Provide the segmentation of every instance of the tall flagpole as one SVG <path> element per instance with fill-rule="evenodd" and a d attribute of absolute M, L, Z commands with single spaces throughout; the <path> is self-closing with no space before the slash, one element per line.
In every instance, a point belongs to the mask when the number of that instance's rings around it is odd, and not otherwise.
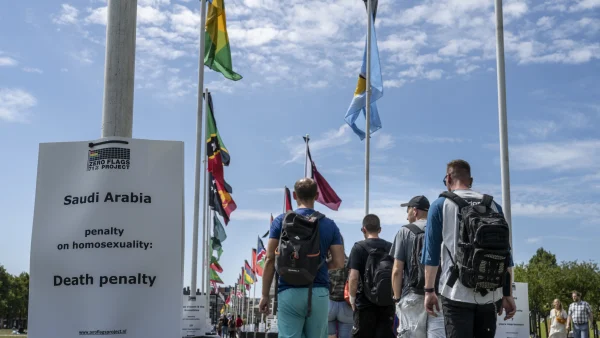
<path fill-rule="evenodd" d="M 203 159 L 204 163 L 204 187 L 203 222 L 203 239 L 204 237 L 203 246 L 204 244 L 203 251 L 203 270 L 206 274 L 206 279 L 202 282 L 204 282 L 203 288 L 205 292 L 206 309 L 210 309 L 210 301 L 209 297 L 210 289 L 209 285 L 210 283 L 210 256 L 209 258 L 210 234 L 209 203 L 208 198 L 209 194 L 208 183 L 208 174 L 207 170 L 208 160 L 206 149 Z M 204 95 L 205 94 L 204 108 L 206 113 L 204 115 L 204 134 L 206 139 L 208 135 L 208 112 L 207 108 L 208 104 L 208 90 L 206 87 Z"/>
<path fill-rule="evenodd" d="M 254 326 L 255 322 L 255 316 L 256 290 L 257 282 L 255 282 L 254 287 L 253 297 L 252 304 L 253 302 L 252 309 L 252 323 Z M 257 327 L 254 327 L 254 338 L 256 337 L 256 335 Z M 255 273 L 256 275 L 256 272 Z"/>
<path fill-rule="evenodd" d="M 506 98 L 505 68 L 504 51 L 503 18 L 502 0 L 495 0 L 496 28 L 496 42 L 498 97 L 499 131 L 500 147 L 501 178 L 502 188 L 502 205 L 503 213 L 508 223 L 511 235 L 510 242 L 512 249 L 512 229 L 511 208 L 510 185 L 509 162 L 508 136 Z M 514 273 L 512 277 L 514 281 Z"/>
<path fill-rule="evenodd" d="M 121 136 L 131 138 L 132 133 L 134 94 L 135 56 L 136 42 L 137 0 L 123 1 L 109 0 L 107 12 L 106 44 L 104 90 L 101 137 Z"/>
<path fill-rule="evenodd" d="M 305 138 L 304 136 L 305 144 L 305 159 L 304 176 L 305 178 L 308 177 L 308 150 L 309 134 L 306 134 Z"/>
<path fill-rule="evenodd" d="M 371 83 L 370 79 L 371 73 L 371 33 L 372 11 L 372 5 L 371 0 L 367 0 L 367 6 L 368 19 L 367 24 L 367 31 L 366 74 L 366 103 L 365 107 L 366 113 L 366 126 L 365 130 L 366 134 L 365 148 L 365 215 L 369 213 L 369 200 L 370 166 L 370 124 L 371 102 Z"/>
<path fill-rule="evenodd" d="M 206 17 L 205 0 L 201 0 L 200 40 L 198 88 L 197 99 L 197 123 L 196 127 L 197 131 L 196 148 L 196 161 L 194 205 L 193 241 L 192 254 L 192 272 L 191 291 L 190 296 L 195 297 L 197 285 L 197 267 L 198 245 L 199 216 L 200 194 L 200 163 L 202 159 L 201 153 L 202 149 L 202 97 L 204 74 L 204 66 L 203 62 L 204 50 L 204 39 L 205 41 L 204 29 Z M 201 276 L 204 281 L 204 269 Z"/>

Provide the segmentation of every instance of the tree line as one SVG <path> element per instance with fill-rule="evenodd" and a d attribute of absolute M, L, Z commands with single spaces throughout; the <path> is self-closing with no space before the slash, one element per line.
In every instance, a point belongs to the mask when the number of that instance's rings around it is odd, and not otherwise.
<path fill-rule="evenodd" d="M 4 324 L 9 328 L 22 326 L 26 327 L 27 323 L 29 292 L 29 275 L 27 272 L 23 272 L 17 276 L 9 274 L 4 267 L 0 264 L 0 328 L 4 328 Z"/>
<path fill-rule="evenodd" d="M 517 264 L 514 269 L 515 281 L 528 283 L 529 309 L 536 317 L 542 319 L 547 319 L 553 306 L 552 301 L 559 298 L 565 311 L 568 311 L 568 306 L 573 302 L 571 296 L 573 291 L 579 291 L 582 295 L 582 299 L 590 304 L 596 321 L 600 312 L 600 269 L 597 263 L 587 261 L 568 261 L 558 262 L 555 255 L 543 248 L 539 248 L 536 253 L 527 263 Z M 550 322 L 546 321 L 546 329 Z"/>

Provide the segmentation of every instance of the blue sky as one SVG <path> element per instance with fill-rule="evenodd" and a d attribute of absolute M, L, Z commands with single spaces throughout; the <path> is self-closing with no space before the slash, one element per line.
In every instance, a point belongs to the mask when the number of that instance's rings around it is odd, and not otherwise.
<path fill-rule="evenodd" d="M 230 0 L 226 1 L 234 69 L 245 78 L 235 83 L 207 69 L 206 86 L 211 90 L 220 131 L 233 159 L 225 174 L 238 207 L 231 217 L 222 259 L 224 282 L 233 283 L 258 236 L 266 231 L 271 213 L 281 212 L 284 185 L 291 186 L 303 173 L 303 134 L 311 134 L 311 149 L 316 165 L 343 200 L 339 212 L 318 207 L 337 222 L 348 244 L 359 240 L 364 198 L 364 145 L 342 120 L 351 101 L 363 52 L 366 21 L 362 0 L 314 1 Z M 514 0 L 505 2 L 506 67 L 515 261 L 526 261 L 541 245 L 557 254 L 558 260 L 599 260 L 600 220 L 600 100 L 600 0 Z M 384 238 L 391 240 L 407 216 L 399 204 L 418 194 L 425 194 L 432 201 L 441 191 L 446 162 L 461 157 L 472 163 L 475 189 L 492 194 L 501 202 L 496 81 L 494 8 L 492 0 L 397 1 L 381 0 L 376 24 L 384 83 L 384 95 L 378 102 L 383 128 L 372 136 L 371 211 L 382 217 Z M 0 142 L 4 145 L 0 170 L 0 227 L 4 240 L 0 246 L 0 261 L 12 274 L 28 270 L 38 144 L 44 142 L 91 140 L 100 137 L 103 85 L 106 2 L 102 0 L 5 2 L 0 8 L 0 30 L 11 34 L 0 34 Z M 186 250 L 185 281 L 189 283 L 194 166 L 198 25 L 198 1 L 175 0 L 139 0 L 133 137 L 185 141 Z"/>

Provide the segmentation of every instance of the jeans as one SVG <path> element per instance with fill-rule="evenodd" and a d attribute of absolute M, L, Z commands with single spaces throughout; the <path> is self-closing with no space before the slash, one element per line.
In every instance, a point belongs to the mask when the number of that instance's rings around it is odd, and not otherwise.
<path fill-rule="evenodd" d="M 311 306 L 311 314 L 307 318 L 308 302 L 308 288 L 290 288 L 280 292 L 278 295 L 278 313 L 277 311 L 278 335 L 279 338 L 327 338 L 329 298 L 329 289 L 321 287 L 316 287 L 312 289 Z"/>
<path fill-rule="evenodd" d="M 410 292 L 402 297 L 396 308 L 396 313 L 399 319 L 398 338 L 445 338 L 446 336 L 444 321 L 443 310 L 439 312 L 437 317 L 430 316 L 425 310 L 424 303 L 424 296 Z M 440 303 L 440 309 L 442 308 Z"/>
<path fill-rule="evenodd" d="M 336 335 L 337 332 L 337 338 L 350 338 L 353 324 L 353 311 L 350 305 L 344 301 L 335 301 L 329 300 L 328 327 L 328 335 Z"/>
<path fill-rule="evenodd" d="M 352 331 L 352 338 L 394 338 L 395 336 L 393 331 L 394 311 L 394 305 L 382 307 L 373 306 L 362 309 L 357 309 L 354 313 L 354 325 Z"/>
<path fill-rule="evenodd" d="M 228 332 L 228 326 L 222 326 L 221 330 L 222 334 L 222 337 L 227 338 L 229 333 Z"/>
<path fill-rule="evenodd" d="M 459 302 L 451 300 L 442 296 L 442 304 L 447 338 L 495 338 L 497 314 L 496 309 L 501 306 L 501 299 L 495 303 L 481 304 Z"/>
<path fill-rule="evenodd" d="M 574 338 L 589 338 L 589 325 L 590 324 L 587 323 L 583 324 L 573 324 L 574 329 L 573 330 Z"/>

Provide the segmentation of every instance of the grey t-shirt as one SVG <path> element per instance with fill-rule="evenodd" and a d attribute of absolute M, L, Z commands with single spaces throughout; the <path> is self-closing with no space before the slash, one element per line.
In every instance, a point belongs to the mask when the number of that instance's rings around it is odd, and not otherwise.
<path fill-rule="evenodd" d="M 403 226 L 398 232 L 395 237 L 390 252 L 390 254 L 396 259 L 404 262 L 402 289 L 402 298 L 409 292 L 408 284 L 410 267 L 410 259 L 413 248 L 413 244 L 416 236 L 407 228 Z M 413 223 L 423 230 L 425 230 L 426 220 L 418 220 Z"/>

